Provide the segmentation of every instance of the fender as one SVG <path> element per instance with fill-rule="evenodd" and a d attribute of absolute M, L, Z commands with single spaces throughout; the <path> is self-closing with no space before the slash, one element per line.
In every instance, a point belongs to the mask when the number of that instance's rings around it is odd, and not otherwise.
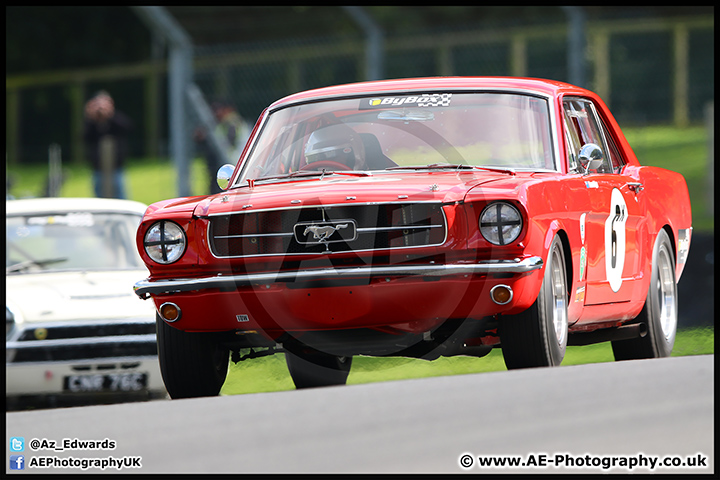
<path fill-rule="evenodd" d="M 657 167 L 643 166 L 644 167 L 632 167 L 637 170 L 637 176 L 643 184 L 645 194 L 654 198 L 662 196 L 668 199 L 662 206 L 654 202 L 648 202 L 648 228 L 650 235 L 647 245 L 653 245 L 660 230 L 666 228 L 675 252 L 676 274 L 676 282 L 680 279 L 683 272 L 690 245 L 692 228 L 692 216 L 688 188 L 684 177 L 679 173 Z M 649 279 L 652 252 L 650 248 L 647 257 L 647 268 L 645 272 Z"/>
<path fill-rule="evenodd" d="M 587 261 L 587 240 L 584 233 L 585 220 L 591 208 L 584 179 L 581 175 L 560 176 L 555 181 L 529 184 L 525 193 L 529 216 L 532 220 L 532 231 L 528 230 L 527 248 L 546 260 L 551 243 L 556 235 L 560 235 L 564 250 L 567 284 L 569 296 L 568 301 L 568 318 L 570 325 L 577 322 L 583 312 Z M 539 292 L 542 281 L 533 287 Z M 568 197 L 574 201 L 567 202 Z"/>

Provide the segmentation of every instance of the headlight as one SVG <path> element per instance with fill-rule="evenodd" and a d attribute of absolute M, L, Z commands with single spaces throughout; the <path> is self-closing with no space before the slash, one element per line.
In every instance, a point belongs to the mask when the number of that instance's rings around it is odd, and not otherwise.
<path fill-rule="evenodd" d="M 162 264 L 169 264 L 178 260 L 183 254 L 185 250 L 186 242 L 185 234 L 182 228 L 174 222 L 162 220 L 152 225 L 145 234 L 143 245 L 146 252 L 155 262 Z"/>
<path fill-rule="evenodd" d="M 13 313 L 7 305 L 6 306 L 6 340 L 9 339 L 10 332 L 11 332 L 15 325 L 15 317 Z"/>
<path fill-rule="evenodd" d="M 485 207 L 480 216 L 479 225 L 481 233 L 486 240 L 491 243 L 497 245 L 507 245 L 515 241 L 519 236 L 522 230 L 522 217 L 518 209 L 510 203 L 502 202 L 497 202 L 489 204 Z"/>

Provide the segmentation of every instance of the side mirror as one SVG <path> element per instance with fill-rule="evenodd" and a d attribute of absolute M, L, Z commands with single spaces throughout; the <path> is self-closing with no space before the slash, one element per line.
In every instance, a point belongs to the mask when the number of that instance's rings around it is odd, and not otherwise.
<path fill-rule="evenodd" d="M 226 190 L 229 184 L 230 179 L 236 167 L 230 164 L 226 164 L 219 168 L 217 175 L 217 182 L 219 186 L 222 190 Z"/>
<path fill-rule="evenodd" d="M 580 151 L 578 157 L 579 162 L 584 170 L 584 174 L 586 174 L 591 170 L 597 170 L 604 164 L 604 157 L 601 149 L 597 144 L 589 143 L 583 146 Z"/>

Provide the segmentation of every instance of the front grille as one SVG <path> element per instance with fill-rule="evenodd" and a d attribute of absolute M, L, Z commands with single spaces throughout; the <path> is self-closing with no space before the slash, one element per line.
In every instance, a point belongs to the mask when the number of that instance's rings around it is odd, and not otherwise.
<path fill-rule="evenodd" d="M 58 362 L 123 357 L 140 357 L 157 356 L 157 347 L 156 342 L 147 342 L 145 343 L 122 343 L 112 344 L 78 345 L 57 346 L 50 348 L 39 346 L 17 350 L 12 363 L 41 362 Z"/>
<path fill-rule="evenodd" d="M 132 323 L 118 322 L 116 323 L 104 323 L 87 325 L 79 324 L 72 325 L 64 324 L 53 325 L 47 327 L 43 340 L 52 340 L 95 337 L 138 335 L 155 334 L 156 328 L 155 323 L 144 322 Z M 36 328 L 26 330 L 19 336 L 18 341 L 30 341 L 37 340 L 35 332 Z"/>
<path fill-rule="evenodd" d="M 402 204 L 319 206 L 220 215 L 211 217 L 208 236 L 212 253 L 217 257 L 234 257 L 264 255 L 319 254 L 329 252 L 361 251 L 442 245 L 446 237 L 446 219 L 441 205 L 437 203 Z M 311 235 L 298 239 L 305 231 L 307 226 L 328 226 L 341 227 L 324 241 L 313 239 Z"/>
<path fill-rule="evenodd" d="M 82 360 L 121 357 L 157 356 L 156 328 L 154 320 L 137 320 L 114 320 L 85 323 L 77 322 L 63 322 L 25 325 L 23 329 L 11 332 L 10 337 L 6 343 L 7 363 L 44 362 Z"/>

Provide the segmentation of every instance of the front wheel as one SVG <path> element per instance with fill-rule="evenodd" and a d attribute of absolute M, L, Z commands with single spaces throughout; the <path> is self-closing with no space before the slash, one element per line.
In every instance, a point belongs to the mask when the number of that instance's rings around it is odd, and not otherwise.
<path fill-rule="evenodd" d="M 337 356 L 320 352 L 310 352 L 300 350 L 293 352 L 285 351 L 286 361 L 290 375 L 297 389 L 346 384 L 352 363 L 352 356 Z"/>
<path fill-rule="evenodd" d="M 219 342 L 218 335 L 213 333 L 204 333 L 184 332 L 168 325 L 160 317 L 156 315 L 158 355 L 162 377 L 167 390 L 172 399 L 211 396 L 217 396 L 226 378 L 229 362 L 229 349 L 222 347 Z"/>
<path fill-rule="evenodd" d="M 541 287 L 536 301 L 525 311 L 517 315 L 504 317 L 500 322 L 499 331 L 503 357 L 507 368 L 512 369 L 559 365 L 564 358 L 568 336 L 568 294 L 564 253 L 560 238 L 556 235 L 551 245 Z"/>
<path fill-rule="evenodd" d="M 678 306 L 674 256 L 671 242 L 665 230 L 661 230 L 656 239 L 653 251 L 650 285 L 644 306 L 634 323 L 645 323 L 647 327 L 647 334 L 643 337 L 612 342 L 613 353 L 616 361 L 638 359 L 668 357 L 673 349 L 677 325 Z"/>

